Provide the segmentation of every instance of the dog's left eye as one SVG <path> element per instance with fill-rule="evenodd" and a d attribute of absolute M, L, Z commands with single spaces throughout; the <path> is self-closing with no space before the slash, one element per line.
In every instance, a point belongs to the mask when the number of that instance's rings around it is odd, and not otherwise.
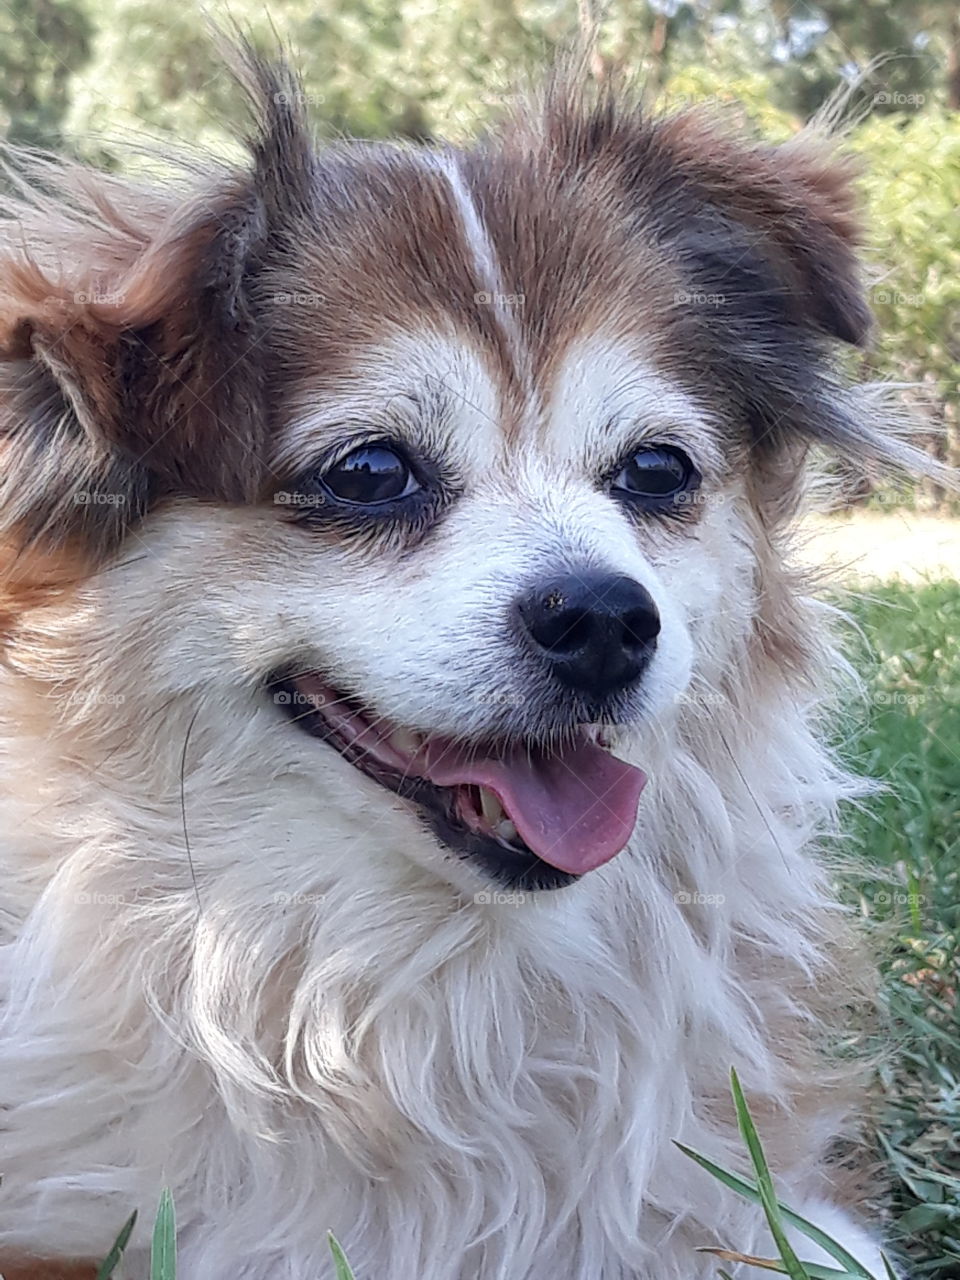
<path fill-rule="evenodd" d="M 658 446 L 639 450 L 628 459 L 611 480 L 611 490 L 627 498 L 643 500 L 659 505 L 696 486 L 699 482 L 699 476 L 687 454 L 672 446 Z"/>
<path fill-rule="evenodd" d="M 359 447 L 321 473 L 318 478 L 323 488 L 339 502 L 367 506 L 398 500 L 414 493 L 422 487 L 409 463 L 398 450 L 387 444 L 372 444 Z"/>

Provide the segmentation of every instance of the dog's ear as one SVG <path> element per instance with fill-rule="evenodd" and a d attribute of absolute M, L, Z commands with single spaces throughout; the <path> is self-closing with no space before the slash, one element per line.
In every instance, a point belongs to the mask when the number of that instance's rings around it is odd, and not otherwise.
<path fill-rule="evenodd" d="M 792 510 L 802 486 L 803 460 L 811 443 L 822 446 L 859 469 L 865 466 L 897 474 L 942 474 L 943 468 L 906 440 L 914 425 L 902 407 L 878 389 L 850 385 L 833 349 L 840 342 L 862 347 L 870 336 L 871 318 L 860 266 L 861 229 L 856 188 L 857 163 L 841 153 L 833 140 L 808 131 L 779 146 L 759 146 L 725 130 L 696 110 L 655 122 L 642 147 L 644 163 L 634 181 L 646 187 L 647 227 L 675 263 L 685 290 L 674 315 L 708 398 L 724 397 L 727 417 L 745 428 L 760 505 L 776 519 Z"/>
<path fill-rule="evenodd" d="M 636 116 L 619 117 L 619 152 L 645 234 L 652 236 L 675 267 L 681 288 L 670 316 L 679 344 L 693 357 L 684 364 L 710 403 L 720 404 L 728 422 L 743 429 L 752 460 L 757 504 L 766 515 L 778 520 L 792 511 L 802 488 L 804 459 L 811 444 L 820 445 L 858 469 L 900 475 L 930 475 L 955 488 L 957 478 L 907 440 L 918 424 L 883 388 L 850 385 L 834 349 L 838 343 L 865 346 L 872 320 L 860 267 L 861 232 L 856 185 L 859 166 L 839 150 L 836 141 L 810 130 L 779 146 L 757 145 L 727 130 L 707 113 L 692 111 L 646 123 Z"/>
<path fill-rule="evenodd" d="M 39 180 L 8 204 L 8 221 L 0 232 L 0 526 L 7 539 L 25 546 L 82 542 L 95 556 L 109 550 L 155 498 L 172 493 L 232 502 L 253 501 L 262 491 L 267 420 L 265 393 L 267 326 L 259 280 L 268 255 L 280 251 L 309 189 L 311 146 L 301 112 L 302 95 L 285 68 L 269 66 L 248 52 L 240 60 L 257 121 L 247 168 L 215 166 L 173 188 L 150 190 L 75 167 L 44 162 Z"/>
<path fill-rule="evenodd" d="M 688 294 L 709 297 L 719 327 L 757 303 L 782 323 L 793 323 L 830 338 L 861 346 L 868 336 L 871 320 L 857 259 L 861 236 L 855 185 L 857 166 L 829 138 L 810 129 L 778 147 L 754 143 L 714 109 L 693 108 L 671 115 L 648 114 L 615 78 L 597 88 L 587 87 L 579 71 L 561 67 L 549 83 L 538 113 L 514 123 L 526 145 L 541 146 L 569 172 L 589 170 L 602 177 L 607 193 L 620 188 L 644 238 L 652 237 L 677 265 Z"/>
<path fill-rule="evenodd" d="M 694 268 L 698 267 L 720 291 L 756 290 L 778 299 L 782 313 L 846 343 L 863 346 L 870 332 L 871 316 L 863 288 L 858 255 L 861 233 L 854 183 L 858 168 L 850 157 L 840 156 L 829 140 L 807 133 L 779 146 L 753 146 L 720 130 L 703 113 L 689 112 L 662 121 L 656 128 L 656 149 L 681 180 L 688 216 L 676 225 L 676 243 Z"/>

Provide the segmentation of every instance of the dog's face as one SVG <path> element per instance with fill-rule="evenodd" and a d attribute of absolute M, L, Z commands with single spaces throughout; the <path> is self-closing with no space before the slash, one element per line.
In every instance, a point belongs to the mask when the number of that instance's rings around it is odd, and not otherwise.
<path fill-rule="evenodd" d="M 589 109 L 560 93 L 540 114 L 467 153 L 355 147 L 314 155 L 285 92 L 263 81 L 264 124 L 250 175 L 222 175 L 205 191 L 141 207 L 139 235 L 101 221 L 79 280 L 53 286 L 41 267 L 5 267 L 8 370 L 3 423 L 9 533 L 40 558 L 89 564 L 79 596 L 95 603 L 97 645 L 112 646 L 142 714 L 172 694 L 247 708 L 311 786 L 317 824 L 331 811 L 379 826 L 387 845 L 460 883 L 558 889 L 611 859 L 628 844 L 647 779 L 693 701 L 723 697 L 723 682 L 743 660 L 784 664 L 797 643 L 765 533 L 791 505 L 807 440 L 845 441 L 854 430 L 827 368 L 828 339 L 861 340 L 867 320 L 857 288 L 847 181 L 815 148 L 762 151 L 727 141 L 693 116 L 654 124 L 604 103 Z"/>
<path fill-rule="evenodd" d="M 274 464 L 279 474 L 275 560 L 295 628 L 277 641 L 276 694 L 299 729 L 328 742 L 389 792 L 410 798 L 443 845 L 509 884 L 557 886 L 609 859 L 628 842 L 645 776 L 604 746 L 607 729 L 655 721 L 670 711 L 691 673 L 693 612 L 715 588 L 706 558 L 689 543 L 689 519 L 704 482 L 720 485 L 718 447 L 694 401 L 642 359 L 642 346 L 607 334 L 569 345 L 552 373 L 533 370 L 520 324 L 512 317 L 492 317 L 514 329 L 512 348 L 492 354 L 451 318 L 446 329 L 428 319 L 356 351 L 348 376 L 315 390 L 306 378 Z M 663 570 L 676 564 L 669 588 Z"/>

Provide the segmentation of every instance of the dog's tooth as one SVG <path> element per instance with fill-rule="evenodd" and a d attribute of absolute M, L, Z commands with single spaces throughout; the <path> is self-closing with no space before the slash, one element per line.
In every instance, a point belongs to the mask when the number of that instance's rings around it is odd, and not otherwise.
<path fill-rule="evenodd" d="M 481 808 L 483 815 L 494 829 L 497 824 L 504 816 L 502 805 L 498 797 L 490 790 L 481 786 L 479 789 Z"/>
<path fill-rule="evenodd" d="M 517 842 L 519 838 L 519 833 L 514 823 L 510 819 L 506 818 L 496 826 L 496 833 L 503 839 L 508 842 Z"/>
<path fill-rule="evenodd" d="M 398 728 L 393 731 L 388 740 L 391 746 L 402 755 L 409 756 L 416 754 L 422 743 L 421 737 L 412 731 L 404 728 Z"/>

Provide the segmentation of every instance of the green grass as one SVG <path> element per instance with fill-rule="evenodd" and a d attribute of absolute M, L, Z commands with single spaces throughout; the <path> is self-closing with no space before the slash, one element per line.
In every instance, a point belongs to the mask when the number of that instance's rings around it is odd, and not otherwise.
<path fill-rule="evenodd" d="M 890 584 L 870 588 L 869 596 L 842 602 L 863 631 L 850 639 L 850 656 L 869 684 L 866 702 L 855 714 L 855 725 L 843 751 L 854 768 L 882 781 L 888 789 L 852 818 L 855 849 L 878 869 L 852 885 L 864 914 L 884 925 L 883 982 L 895 1038 L 881 1065 L 880 1147 L 893 1179 L 893 1227 L 913 1263 L 913 1275 L 954 1280 L 960 1275 L 960 873 L 960 582 L 939 582 L 919 587 Z"/>
<path fill-rule="evenodd" d="M 883 1259 L 885 1276 L 871 1275 L 862 1263 L 821 1229 L 798 1214 L 778 1199 L 762 1145 L 736 1072 L 731 1069 L 731 1085 L 740 1133 L 748 1152 L 755 1176 L 752 1182 L 718 1166 L 700 1154 L 681 1144 L 675 1145 L 705 1170 L 735 1193 L 761 1206 L 777 1251 L 776 1258 L 762 1258 L 719 1247 L 704 1247 L 700 1251 L 730 1262 L 740 1263 L 753 1268 L 789 1276 L 791 1280 L 896 1280 L 888 1259 Z M 840 1267 L 833 1267 L 801 1260 L 788 1239 L 787 1228 L 792 1227 L 821 1247 Z M 727 1272 L 718 1270 L 720 1280 L 731 1280 Z"/>
<path fill-rule="evenodd" d="M 153 1229 L 150 1262 L 150 1280 L 177 1280 L 175 1207 L 171 1193 L 166 1187 L 161 1194 Z M 137 1218 L 136 1210 L 126 1222 L 117 1237 L 109 1253 L 99 1268 L 96 1280 L 120 1280 L 118 1269 Z M 332 1232 L 328 1232 L 327 1238 L 332 1258 L 336 1280 L 355 1280 L 354 1274 L 337 1239 Z"/>

